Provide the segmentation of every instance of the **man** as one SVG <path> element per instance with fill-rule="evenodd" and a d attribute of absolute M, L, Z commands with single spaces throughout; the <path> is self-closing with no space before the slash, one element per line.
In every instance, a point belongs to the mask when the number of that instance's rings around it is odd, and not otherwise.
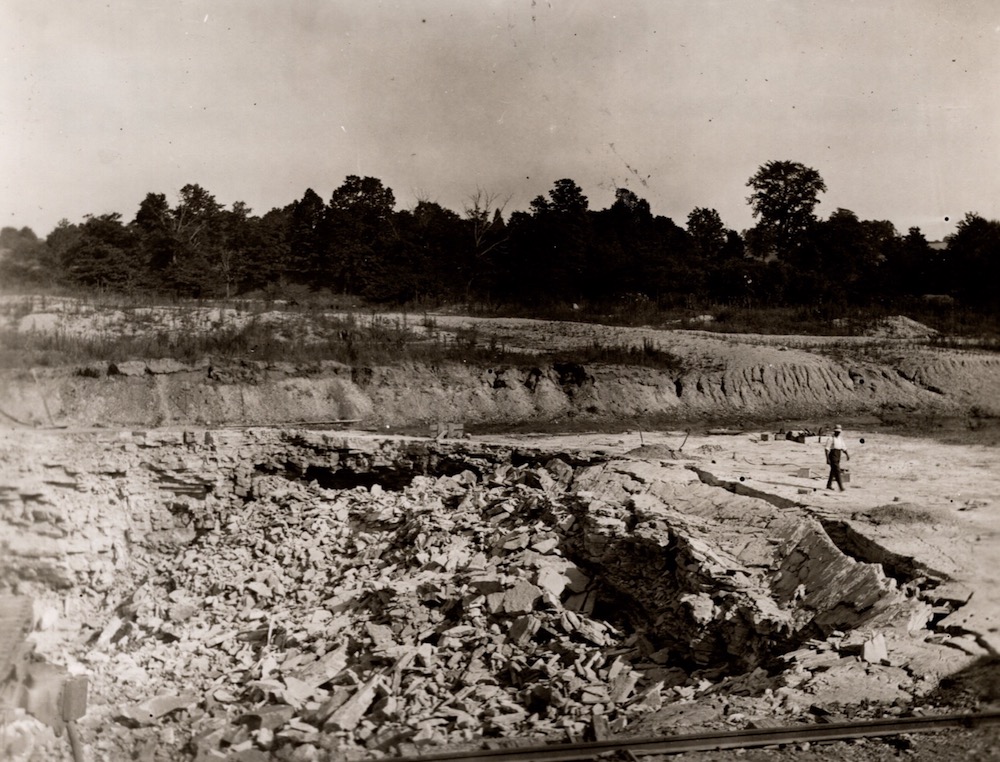
<path fill-rule="evenodd" d="M 832 436 L 827 437 L 824 443 L 824 447 L 827 461 L 830 466 L 830 473 L 828 478 L 827 489 L 832 491 L 832 484 L 835 478 L 841 492 L 845 489 L 843 485 L 840 466 L 841 454 L 847 457 L 848 462 L 851 459 L 846 449 L 846 445 L 842 435 L 842 427 L 839 425 L 835 425 Z"/>

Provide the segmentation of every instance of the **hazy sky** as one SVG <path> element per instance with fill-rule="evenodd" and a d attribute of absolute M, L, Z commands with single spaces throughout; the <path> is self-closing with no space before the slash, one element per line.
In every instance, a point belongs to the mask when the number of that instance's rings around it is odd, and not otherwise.
<path fill-rule="evenodd" d="M 405 0 L 1 0 L 0 13 L 0 225 L 30 226 L 43 236 L 61 219 L 117 211 L 130 221 L 147 192 L 165 193 L 173 204 L 182 185 L 198 182 L 226 205 L 242 199 L 258 214 L 299 199 L 309 186 L 326 200 L 348 174 L 376 176 L 394 190 L 399 209 L 426 198 L 458 211 L 477 187 L 511 198 L 507 211 L 521 209 L 563 177 L 577 181 L 597 209 L 610 205 L 616 187 L 628 187 L 682 226 L 693 207 L 716 207 L 727 226 L 740 230 L 752 225 L 745 182 L 763 162 L 776 159 L 797 161 L 819 170 L 829 189 L 816 211 L 824 218 L 841 206 L 866 219 L 889 219 L 901 233 L 917 224 L 931 240 L 943 237 L 966 211 L 1000 219 L 1000 4 L 992 0 Z"/>

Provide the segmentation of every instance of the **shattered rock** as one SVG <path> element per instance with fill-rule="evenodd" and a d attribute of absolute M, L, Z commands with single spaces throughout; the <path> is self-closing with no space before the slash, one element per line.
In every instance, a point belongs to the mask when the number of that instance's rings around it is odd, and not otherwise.
<path fill-rule="evenodd" d="M 705 485 L 688 469 L 630 459 L 571 467 L 566 460 L 540 455 L 515 467 L 510 452 L 459 451 L 453 443 L 424 443 L 418 448 L 349 441 L 324 433 L 280 435 L 253 432 L 185 438 L 177 431 L 120 439 L 96 457 L 92 469 L 60 480 L 66 536 L 46 546 L 56 569 L 69 557 L 83 560 L 64 582 L 91 590 L 102 573 L 108 575 L 114 609 L 91 621 L 90 643 L 81 655 L 102 695 L 116 699 L 106 721 L 124 732 L 168 733 L 200 759 L 253 757 L 258 753 L 310 760 L 325 751 L 358 758 L 414 752 L 436 745 L 481 743 L 487 738 L 551 738 L 614 733 L 723 685 L 736 696 L 788 688 L 784 703 L 846 691 L 865 669 L 876 669 L 888 695 L 893 673 L 886 638 L 849 642 L 843 635 L 894 609 L 904 596 L 879 569 L 841 554 L 819 524 L 799 512 Z M 783 654 L 791 672 L 783 684 L 768 676 L 762 665 Z M 97 510 L 91 498 L 99 489 L 115 500 Z M 21 522 L 22 506 L 39 500 L 18 496 L 11 501 Z M 55 518 L 33 514 L 26 530 Z"/>

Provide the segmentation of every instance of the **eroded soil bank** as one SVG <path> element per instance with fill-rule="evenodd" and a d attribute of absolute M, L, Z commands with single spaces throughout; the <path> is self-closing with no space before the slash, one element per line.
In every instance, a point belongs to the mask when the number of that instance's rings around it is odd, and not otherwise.
<path fill-rule="evenodd" d="M 1000 417 L 1000 360 L 995 353 L 934 347 L 929 329 L 898 315 L 870 335 L 825 337 L 711 333 L 706 331 L 438 314 L 380 314 L 364 318 L 332 312 L 304 313 L 256 306 L 240 309 L 187 305 L 124 309 L 24 296 L 0 298 L 0 325 L 16 343 L 38 348 L 34 354 L 24 350 L 25 366 L 0 372 L 0 420 L 10 425 L 140 427 L 304 424 L 347 419 L 362 427 L 407 427 L 445 420 L 472 426 L 511 426 L 530 422 L 651 420 L 668 421 L 777 421 L 799 418 L 878 416 L 890 419 L 908 415 Z M 279 347 L 341 346 L 345 327 L 387 331 L 403 344 L 474 348 L 477 360 L 345 365 L 332 361 L 285 363 Z M 206 355 L 195 363 L 130 355 L 142 348 L 196 345 L 196 338 L 226 337 L 252 326 L 272 344 L 267 363 L 255 358 L 252 345 L 235 360 Z M 109 361 L 51 367 L 48 361 L 63 363 L 58 347 L 78 348 L 96 343 Z M 623 358 L 618 365 L 585 361 L 587 357 Z"/>
<path fill-rule="evenodd" d="M 890 420 L 917 413 L 924 416 L 1000 417 L 1000 357 L 970 353 L 924 351 L 888 364 L 837 361 L 798 350 L 780 351 L 770 347 L 744 347 L 745 352 L 718 368 L 671 372 L 649 368 L 567 363 L 518 367 L 472 367 L 459 363 L 366 368 L 349 367 L 330 362 L 304 366 L 258 363 L 185 365 L 172 361 L 133 361 L 69 368 L 7 371 L 0 384 L 0 413 L 8 424 L 89 426 L 254 425 L 298 424 L 348 420 L 361 427 L 408 427 L 442 420 L 489 426 L 574 420 L 607 421 L 645 419 L 684 421 L 778 420 L 874 415 Z"/>
<path fill-rule="evenodd" d="M 994 670 L 997 622 L 972 600 L 984 580 L 963 558 L 917 554 L 888 527 L 902 523 L 912 541 L 944 532 L 929 503 L 921 521 L 892 520 L 890 507 L 904 505 L 899 517 L 918 516 L 917 508 L 890 498 L 880 510 L 863 491 L 870 473 L 858 468 L 850 496 L 813 497 L 812 478 L 786 475 L 810 446 L 748 437 L 696 438 L 678 447 L 673 434 L 588 442 L 447 441 L 300 430 L 192 428 L 79 433 L 6 430 L 2 444 L 3 579 L 9 591 L 37 597 L 37 649 L 51 659 L 91 676 L 92 696 L 81 734 L 95 759 L 289 759 L 368 758 L 515 738 L 555 740 L 613 733 L 649 734 L 843 717 L 883 716 L 944 707 L 975 708 L 998 698 Z M 955 516 L 983 535 L 982 552 L 996 552 L 991 502 L 976 495 Z M 67 756 L 63 743 L 38 731 L 37 759 Z"/>

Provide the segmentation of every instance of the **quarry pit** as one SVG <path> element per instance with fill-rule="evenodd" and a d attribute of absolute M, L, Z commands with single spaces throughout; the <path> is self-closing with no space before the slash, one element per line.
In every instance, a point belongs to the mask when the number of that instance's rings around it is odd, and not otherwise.
<path fill-rule="evenodd" d="M 996 699 L 997 594 L 988 592 L 997 542 L 987 516 L 997 476 L 974 447 L 933 454 L 971 488 L 957 504 L 955 491 L 911 499 L 906 490 L 927 490 L 909 471 L 894 474 L 880 456 L 921 469 L 913 441 L 869 434 L 847 493 L 825 493 L 821 472 L 800 467 L 822 452 L 816 436 L 802 442 L 754 432 L 694 435 L 670 432 L 577 436 L 436 438 L 277 428 L 5 431 L 2 445 L 3 577 L 10 593 L 34 599 L 34 645 L 40 655 L 90 679 L 89 707 L 78 728 L 92 759 L 370 759 L 530 742 L 544 743 L 909 714 L 915 707 L 979 708 Z M 71 759 L 66 741 L 43 727 L 25 727 L 20 748 L 40 759 Z"/>
<path fill-rule="evenodd" d="M 0 654 L 1 757 L 19 760 L 290 760 L 368 760 L 558 744 L 995 711 L 1000 695 L 1000 471 L 997 467 L 1000 363 L 993 352 L 937 346 L 903 319 L 885 324 L 880 335 L 840 337 L 730 335 L 691 330 L 440 315 L 395 323 L 443 346 L 477 333 L 489 344 L 516 350 L 521 361 L 356 363 L 125 355 L 81 364 L 63 347 L 112 346 L 139 331 L 144 347 L 247 323 L 274 325 L 287 335 L 333 342 L 331 323 L 296 311 L 218 310 L 189 305 L 125 310 L 36 298 L 10 301 L 0 320 L 13 346 L 30 346 L 0 373 Z M 700 762 L 787 759 L 802 761 L 1000 759 L 1000 733 L 993 729 L 680 755 Z M 847 492 L 828 492 L 820 430 L 842 422 L 851 456 Z M 597 345 L 673 357 L 669 368 L 560 360 Z"/>

